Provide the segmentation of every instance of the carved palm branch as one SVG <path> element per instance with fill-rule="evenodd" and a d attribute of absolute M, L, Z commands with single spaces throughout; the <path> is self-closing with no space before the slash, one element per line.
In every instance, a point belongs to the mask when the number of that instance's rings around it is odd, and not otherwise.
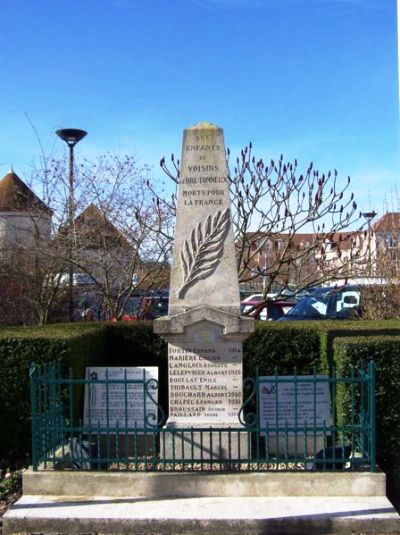
<path fill-rule="evenodd" d="M 193 229 L 190 236 L 190 240 L 185 240 L 180 256 L 181 260 L 181 266 L 184 274 L 182 285 L 178 292 L 178 298 L 183 298 L 190 286 L 197 281 L 210 275 L 216 268 L 223 251 L 225 234 L 229 227 L 230 220 L 228 207 L 222 212 L 219 210 L 212 218 L 209 214 L 203 226 L 201 222 Z"/>

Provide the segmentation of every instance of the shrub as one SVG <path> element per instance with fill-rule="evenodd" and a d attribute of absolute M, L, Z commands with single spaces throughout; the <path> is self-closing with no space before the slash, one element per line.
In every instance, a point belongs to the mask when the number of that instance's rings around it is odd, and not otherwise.
<path fill-rule="evenodd" d="M 140 321 L 136 322 L 109 324 L 107 328 L 106 359 L 107 366 L 158 366 L 159 379 L 158 402 L 163 407 L 164 411 L 168 411 L 168 373 L 167 344 L 160 336 L 153 334 L 153 323 L 149 321 Z"/>
<path fill-rule="evenodd" d="M 20 494 L 20 490 L 22 486 L 22 473 L 20 470 L 14 471 L 4 470 L 0 470 L 0 501 L 8 501 L 13 498 L 13 495 Z"/>
<path fill-rule="evenodd" d="M 255 331 L 244 343 L 244 376 L 255 376 L 258 367 L 260 374 L 272 374 L 276 366 L 280 374 L 291 374 L 296 366 L 299 374 L 313 373 L 314 367 L 317 372 L 329 373 L 334 363 L 333 345 L 336 338 L 343 337 L 389 335 L 393 336 L 400 335 L 400 321 L 395 320 L 391 321 L 323 321 L 285 322 L 257 322 Z"/>
<path fill-rule="evenodd" d="M 358 367 L 361 361 L 376 360 L 376 420 L 377 442 L 377 461 L 382 470 L 387 473 L 388 481 L 388 489 L 389 497 L 400 507 L 400 460 L 398 454 L 398 446 L 400 442 L 400 346 L 398 337 L 360 337 L 354 338 L 338 338 L 334 344 L 335 359 L 338 374 L 349 374 L 352 366 Z M 341 412 L 345 413 L 349 407 L 347 391 L 339 402 Z"/>
<path fill-rule="evenodd" d="M 320 369 L 321 335 L 320 322 L 293 322 L 287 323 L 257 322 L 255 331 L 244 343 L 243 349 L 244 355 L 243 361 L 244 367 L 244 376 L 254 377 L 258 369 L 259 375 L 272 375 L 277 367 L 279 374 L 292 374 L 295 366 L 299 373 L 313 373 L 314 368 Z"/>
<path fill-rule="evenodd" d="M 321 358 L 328 363 L 330 369 L 334 363 L 334 343 L 337 338 L 348 338 L 372 336 L 400 336 L 400 320 L 390 320 L 370 321 L 362 320 L 358 321 L 354 320 L 352 321 L 327 321 L 325 327 L 325 340 L 321 346 L 322 351 Z"/>
<path fill-rule="evenodd" d="M 107 365 L 112 366 L 141 366 L 145 365 L 152 366 L 160 366 L 167 371 L 167 344 L 163 339 L 153 333 L 153 323 L 149 321 L 139 321 L 136 322 L 108 324 L 106 328 L 107 338 L 106 346 L 107 356 Z"/>

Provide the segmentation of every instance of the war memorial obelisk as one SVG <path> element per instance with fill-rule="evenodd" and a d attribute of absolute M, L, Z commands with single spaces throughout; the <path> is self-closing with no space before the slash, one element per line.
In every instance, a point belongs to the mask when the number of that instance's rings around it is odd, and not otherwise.
<path fill-rule="evenodd" d="M 240 424 L 238 416 L 242 403 L 242 342 L 254 329 L 254 319 L 240 317 L 240 298 L 232 224 L 228 174 L 222 129 L 209 123 L 201 123 L 184 130 L 173 253 L 168 316 L 155 321 L 154 330 L 168 341 L 169 397 L 169 414 L 167 428 L 181 429 L 194 428 L 239 428 Z M 192 454 L 204 458 L 215 453 L 210 445 L 205 446 L 204 438 L 191 433 L 191 440 L 197 443 L 191 446 Z M 218 453 L 223 456 L 226 448 L 219 443 Z"/>

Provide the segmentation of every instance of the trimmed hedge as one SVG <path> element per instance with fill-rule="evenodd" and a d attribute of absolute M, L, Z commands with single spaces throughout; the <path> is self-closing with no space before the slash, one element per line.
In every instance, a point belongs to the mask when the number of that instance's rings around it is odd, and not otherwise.
<path fill-rule="evenodd" d="M 105 360 L 105 350 L 106 330 L 104 326 L 96 325 L 81 324 L 79 325 L 61 325 L 41 327 L 21 327 L 9 328 L 0 330 L 0 459 L 0 465 L 11 460 L 20 461 L 30 456 L 31 432 L 30 424 L 31 418 L 29 369 L 32 362 L 39 364 L 51 361 L 63 355 L 65 364 L 72 367 L 76 376 L 84 376 L 84 367 L 91 365 L 101 365 Z"/>
<path fill-rule="evenodd" d="M 337 338 L 352 337 L 350 338 L 359 337 L 394 336 L 400 336 L 400 320 L 385 320 L 357 321 L 353 320 L 344 322 L 340 321 L 332 321 L 326 322 L 325 335 L 326 339 L 322 345 L 322 350 L 325 354 L 320 356 L 327 362 L 330 368 L 335 363 L 334 348 L 334 343 Z"/>
<path fill-rule="evenodd" d="M 328 373 L 334 363 L 334 343 L 337 337 L 378 336 L 400 336 L 400 321 L 396 320 L 376 321 L 356 321 L 321 321 L 287 322 L 257 322 L 255 331 L 244 343 L 244 376 L 255 376 L 258 367 L 260 374 L 272 374 L 276 366 L 280 374 L 292 374 L 295 366 L 299 374 L 313 373 L 314 368 L 319 373 Z"/>
<path fill-rule="evenodd" d="M 166 410 L 168 409 L 168 371 L 167 344 L 160 336 L 153 334 L 153 322 L 149 321 L 140 321 L 140 322 L 108 324 L 107 329 L 107 366 L 158 366 L 159 385 L 158 394 L 158 401 L 162 407 Z"/>
<path fill-rule="evenodd" d="M 149 321 L 139 321 L 141 322 L 106 324 L 107 340 L 106 344 L 107 354 L 107 364 L 119 366 L 160 366 L 163 371 L 167 372 L 167 344 L 162 338 L 153 333 L 153 322 Z"/>
<path fill-rule="evenodd" d="M 388 493 L 395 506 L 400 507 L 400 459 L 399 455 L 400 433 L 400 346 L 398 337 L 359 337 L 353 338 L 337 338 L 334 343 L 334 354 L 338 375 L 346 375 L 350 373 L 352 366 L 358 367 L 361 361 L 368 361 L 372 359 L 376 362 L 377 379 L 376 384 L 376 418 L 377 440 L 377 461 L 382 470 L 387 473 Z M 349 393 L 345 392 L 340 409 L 345 414 L 350 403 L 346 403 Z"/>
<path fill-rule="evenodd" d="M 276 368 L 280 374 L 292 374 L 295 366 L 299 373 L 313 373 L 314 368 L 320 371 L 321 338 L 320 323 L 300 322 L 277 323 L 271 322 L 257 322 L 255 331 L 244 343 L 243 348 L 244 358 L 243 356 L 244 377 L 254 377 L 258 371 L 259 375 L 272 375 Z"/>

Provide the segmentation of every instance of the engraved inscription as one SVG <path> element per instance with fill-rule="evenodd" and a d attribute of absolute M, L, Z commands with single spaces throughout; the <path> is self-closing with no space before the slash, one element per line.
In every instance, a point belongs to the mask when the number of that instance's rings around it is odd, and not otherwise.
<path fill-rule="evenodd" d="M 221 213 L 220 209 L 212 218 L 209 214 L 203 226 L 201 222 L 191 231 L 190 240 L 185 240 L 183 247 L 180 254 L 183 277 L 182 285 L 178 293 L 178 298 L 183 299 L 189 287 L 197 281 L 205 278 L 214 272 L 222 255 L 225 235 L 229 227 L 229 207 Z"/>
<path fill-rule="evenodd" d="M 182 178 L 179 182 L 181 184 L 210 184 L 227 183 L 228 179 L 226 177 L 220 176 L 203 176 L 205 177 L 197 176 L 187 176 Z"/>
<path fill-rule="evenodd" d="M 169 400 L 170 418 L 189 419 L 195 417 L 200 418 L 203 423 L 229 423 L 236 426 L 238 420 L 238 414 L 242 401 L 242 390 L 241 386 L 242 372 L 241 358 L 242 354 L 240 344 L 233 342 L 227 347 L 220 343 L 212 344 L 204 342 L 200 345 L 187 345 L 180 347 L 169 344 Z"/>
<path fill-rule="evenodd" d="M 189 172 L 204 172 L 219 171 L 219 165 L 188 165 L 188 168 Z"/>
<path fill-rule="evenodd" d="M 221 149 L 220 145 L 218 144 L 208 144 L 204 145 L 196 144 L 197 145 L 192 144 L 188 144 L 185 146 L 185 150 L 189 152 L 190 151 L 205 151 L 209 152 L 216 151 L 220 151 Z"/>

